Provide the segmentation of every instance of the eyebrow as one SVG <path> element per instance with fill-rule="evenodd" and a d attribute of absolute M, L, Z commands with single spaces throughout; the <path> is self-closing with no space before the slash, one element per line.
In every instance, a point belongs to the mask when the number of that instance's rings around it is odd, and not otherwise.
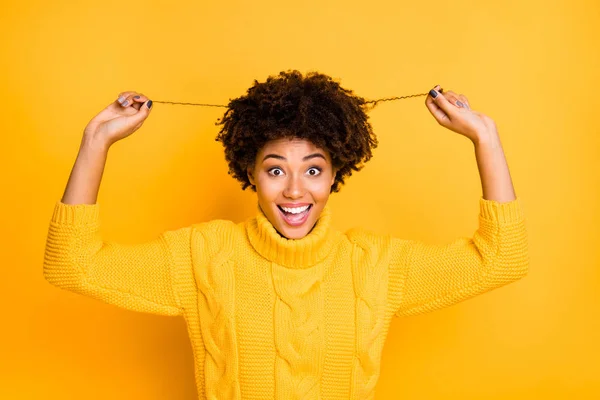
<path fill-rule="evenodd" d="M 303 161 L 306 161 L 315 158 L 319 158 L 319 157 L 325 160 L 326 160 L 324 156 L 320 153 L 314 153 L 307 156 L 303 157 Z M 265 160 L 269 158 L 273 158 L 285 161 L 287 160 L 286 158 L 280 155 L 274 154 L 269 154 L 264 157 L 262 161 L 264 162 Z"/>

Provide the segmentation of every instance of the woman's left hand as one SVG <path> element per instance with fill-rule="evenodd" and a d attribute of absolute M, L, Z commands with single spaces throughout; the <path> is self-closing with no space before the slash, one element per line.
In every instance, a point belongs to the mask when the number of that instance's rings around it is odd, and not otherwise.
<path fill-rule="evenodd" d="M 443 90 L 437 85 L 429 93 L 426 98 L 425 104 L 433 116 L 439 124 L 455 132 L 467 137 L 475 144 L 488 139 L 497 137 L 498 134 L 496 126 L 493 120 L 485 114 L 475 111 L 470 108 L 469 102 L 466 96 L 449 91 L 440 92 Z M 433 91 L 436 95 L 435 99 L 432 95 Z"/>

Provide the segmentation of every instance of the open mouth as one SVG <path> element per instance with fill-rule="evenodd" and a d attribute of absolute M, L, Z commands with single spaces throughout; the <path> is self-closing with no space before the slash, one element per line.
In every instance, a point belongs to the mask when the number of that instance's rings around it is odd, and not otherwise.
<path fill-rule="evenodd" d="M 312 208 L 312 204 L 305 206 L 292 208 L 277 206 L 281 214 L 283 219 L 288 225 L 293 226 L 299 226 L 303 224 L 307 219 L 309 215 Z"/>

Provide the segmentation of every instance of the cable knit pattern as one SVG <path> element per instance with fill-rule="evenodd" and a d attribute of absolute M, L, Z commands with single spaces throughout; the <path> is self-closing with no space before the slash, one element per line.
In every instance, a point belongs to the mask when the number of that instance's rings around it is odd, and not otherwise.
<path fill-rule="evenodd" d="M 385 237 L 377 238 L 372 236 L 368 231 L 360 229 L 353 229 L 347 233 L 349 239 L 354 245 L 351 265 L 355 296 L 356 336 L 356 356 L 353 367 L 351 399 L 373 399 L 375 394 L 375 386 L 379 377 L 381 352 L 384 342 L 382 332 L 385 328 L 386 307 L 387 299 L 387 271 L 386 265 L 389 258 L 387 250 L 389 240 Z M 374 241 L 385 242 L 375 246 Z M 383 251 L 378 251 L 383 247 Z"/>
<path fill-rule="evenodd" d="M 49 227 L 43 266 L 44 277 L 52 284 L 126 309 L 185 318 L 193 350 L 199 399 L 373 399 L 380 370 L 381 352 L 393 317 L 419 314 L 448 306 L 520 279 L 527 274 L 529 263 L 527 235 L 523 211 L 519 200 L 501 203 L 480 198 L 478 226 L 473 235 L 438 245 L 380 235 L 363 229 L 351 229 L 346 234 L 331 229 L 331 210 L 325 206 L 310 234 L 295 241 L 281 237 L 259 208 L 255 217 L 236 224 L 230 221 L 214 220 L 164 233 L 143 244 L 120 244 L 102 240 L 99 229 L 99 206 L 56 203 Z"/>
<path fill-rule="evenodd" d="M 196 283 L 199 292 L 198 301 L 198 307 L 201 318 L 200 323 L 206 351 L 206 355 L 204 367 L 205 381 L 205 394 L 207 399 L 215 400 L 220 399 L 241 399 L 238 377 L 238 361 L 236 331 L 234 318 L 235 304 L 235 286 L 234 263 L 232 257 L 233 250 L 229 242 L 207 240 L 207 238 L 221 237 L 231 229 L 231 223 L 227 221 L 215 221 L 197 226 L 197 231 L 192 244 L 192 261 L 196 261 L 196 255 L 211 254 L 210 259 L 205 264 L 195 263 L 198 267 L 194 268 Z"/>
<path fill-rule="evenodd" d="M 318 399 L 320 390 L 319 383 L 322 366 L 324 341 L 323 336 L 323 301 L 321 290 L 322 264 L 307 270 L 301 269 L 289 269 L 272 263 L 273 284 L 277 296 L 275 304 L 274 316 L 275 332 L 275 345 L 277 353 L 275 384 L 276 390 L 275 399 Z"/>
<path fill-rule="evenodd" d="M 275 399 L 315 399 L 320 397 L 320 378 L 323 366 L 324 328 L 322 285 L 323 265 L 320 261 L 331 251 L 339 237 L 330 232 L 329 227 L 331 216 L 330 208 L 326 207 L 323 211 L 318 222 L 309 235 L 299 240 L 290 240 L 280 236 L 265 216 L 260 212 L 248 231 L 249 238 L 256 251 L 271 262 L 271 272 L 276 299 L 274 309 L 276 362 L 275 369 Z"/>

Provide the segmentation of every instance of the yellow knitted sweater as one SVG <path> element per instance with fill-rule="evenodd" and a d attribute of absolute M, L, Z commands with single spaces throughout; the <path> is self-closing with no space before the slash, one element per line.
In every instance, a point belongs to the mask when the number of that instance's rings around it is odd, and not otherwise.
<path fill-rule="evenodd" d="M 352 229 L 343 234 L 331 228 L 331 209 L 326 206 L 312 231 L 302 239 L 290 240 L 280 236 L 262 212 L 244 222 L 214 220 L 167 232 L 145 244 L 127 245 L 104 241 L 99 233 L 99 206 L 56 203 L 49 228 L 44 261 L 44 277 L 53 284 L 130 310 L 185 317 L 193 350 L 197 388 L 200 399 L 372 399 L 380 371 L 381 353 L 392 317 L 413 315 L 445 307 L 517 280 L 528 272 L 528 245 L 524 217 L 519 198 L 506 204 L 480 198 L 478 227 L 472 238 L 460 238 L 446 245 L 435 245 L 376 234 L 363 229 Z"/>

